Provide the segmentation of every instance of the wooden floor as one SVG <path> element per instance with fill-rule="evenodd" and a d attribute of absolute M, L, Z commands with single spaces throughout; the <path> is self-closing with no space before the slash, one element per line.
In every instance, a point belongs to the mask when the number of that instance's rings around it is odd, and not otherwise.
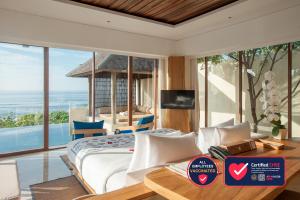
<path fill-rule="evenodd" d="M 75 176 L 68 176 L 70 177 L 66 177 L 42 183 L 36 184 L 30 186 L 31 188 L 33 199 L 38 200 L 52 199 L 59 200 L 74 199 L 84 195 L 88 194 L 86 190 L 82 187 L 79 181 L 78 182 Z"/>

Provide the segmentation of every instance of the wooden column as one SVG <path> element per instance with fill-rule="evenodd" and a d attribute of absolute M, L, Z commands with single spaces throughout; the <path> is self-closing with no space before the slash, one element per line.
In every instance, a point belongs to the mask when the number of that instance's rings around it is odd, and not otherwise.
<path fill-rule="evenodd" d="M 136 82 L 136 92 L 137 102 L 136 100 L 137 104 L 137 105 L 141 105 L 141 79 L 137 79 Z"/>
<path fill-rule="evenodd" d="M 92 75 L 91 82 L 92 88 L 91 86 L 92 90 L 92 101 L 91 99 L 92 105 L 92 121 L 95 122 L 95 66 L 96 68 L 95 64 L 96 65 L 95 61 L 96 53 L 94 52 L 93 51 L 92 67 Z"/>
<path fill-rule="evenodd" d="M 49 49 L 48 47 L 44 47 L 44 149 L 47 150 L 49 149 Z"/>
<path fill-rule="evenodd" d="M 205 57 L 205 127 L 208 127 L 208 57 Z"/>
<path fill-rule="evenodd" d="M 154 120 L 154 129 L 158 128 L 157 127 L 157 120 L 158 114 L 157 110 L 158 102 L 158 59 L 155 59 L 154 62 L 154 85 L 153 89 L 154 95 L 153 94 L 154 98 L 154 117 L 155 115 Z"/>
<path fill-rule="evenodd" d="M 243 78 L 242 75 L 243 75 L 242 72 L 243 67 L 242 64 L 242 51 L 240 51 L 238 52 L 239 60 L 239 66 L 238 71 L 239 75 L 238 88 L 238 120 L 241 124 L 243 119 L 242 118 L 243 113 L 242 100 L 243 102 L 242 95 L 242 86 L 243 88 L 242 83 Z"/>
<path fill-rule="evenodd" d="M 184 56 L 170 56 L 168 59 L 168 73 L 167 71 L 168 77 L 168 90 L 184 90 L 185 88 L 185 60 Z M 177 130 L 181 130 L 183 132 L 190 132 L 189 114 L 189 110 L 177 109 L 166 109 L 164 120 L 164 124 L 163 122 L 165 128 L 172 128 Z"/>
<path fill-rule="evenodd" d="M 290 42 L 288 45 L 288 122 L 287 126 L 288 132 L 288 138 L 292 138 L 292 45 Z"/>
<path fill-rule="evenodd" d="M 131 126 L 132 126 L 132 108 L 133 100 L 132 102 L 133 97 L 133 93 L 132 88 L 133 90 L 132 86 L 133 82 L 132 72 L 133 68 L 133 58 L 134 57 L 130 56 L 128 58 L 128 125 Z"/>
<path fill-rule="evenodd" d="M 116 72 L 111 72 L 111 106 L 112 122 L 112 127 L 113 127 L 115 123 L 116 125 L 116 99 L 117 85 Z"/>

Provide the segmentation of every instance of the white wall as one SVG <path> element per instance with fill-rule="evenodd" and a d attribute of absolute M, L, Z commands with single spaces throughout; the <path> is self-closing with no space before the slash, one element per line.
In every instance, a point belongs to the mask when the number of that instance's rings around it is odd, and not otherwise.
<path fill-rule="evenodd" d="M 0 9 L 0 41 L 7 42 L 30 44 L 53 47 L 73 48 L 91 50 L 104 50 L 131 53 L 136 54 L 134 53 L 153 55 L 168 55 L 173 51 L 175 44 L 173 41 L 166 39 L 119 31 L 110 29 L 87 25 L 37 16 L 8 10 Z"/>
<path fill-rule="evenodd" d="M 220 28 L 207 32 L 199 34 L 176 41 L 166 38 L 162 38 L 121 31 L 100 27 L 61 20 L 45 17 L 4 9 L 0 9 L 0 42 L 8 42 L 30 44 L 53 47 L 68 48 L 72 48 L 84 50 L 104 50 L 121 53 L 129 53 L 133 55 L 162 56 L 176 55 L 197 56 L 213 55 L 228 52 L 250 48 L 266 46 L 272 44 L 276 44 L 300 40 L 300 5 L 294 5 L 279 11 L 265 15 L 261 17 Z"/>
<path fill-rule="evenodd" d="M 300 6 L 295 6 L 278 12 L 248 21 L 212 31 L 177 41 L 176 46 L 178 55 L 194 55 L 200 56 L 213 55 L 233 51 L 266 46 L 272 44 L 276 44 L 300 40 Z"/>

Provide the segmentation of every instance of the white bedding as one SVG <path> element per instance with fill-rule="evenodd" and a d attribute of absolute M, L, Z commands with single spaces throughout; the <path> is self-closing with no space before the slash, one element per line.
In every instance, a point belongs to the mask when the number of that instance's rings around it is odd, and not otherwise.
<path fill-rule="evenodd" d="M 73 141 L 69 143 L 67 148 L 69 160 L 71 161 L 80 173 L 83 178 L 96 193 L 100 194 L 121 188 L 126 186 L 126 172 L 131 161 L 134 144 L 134 134 L 119 134 L 121 135 L 99 136 L 100 137 L 85 138 Z M 148 133 L 165 134 L 176 131 L 172 129 L 160 129 L 152 131 L 144 131 Z"/>

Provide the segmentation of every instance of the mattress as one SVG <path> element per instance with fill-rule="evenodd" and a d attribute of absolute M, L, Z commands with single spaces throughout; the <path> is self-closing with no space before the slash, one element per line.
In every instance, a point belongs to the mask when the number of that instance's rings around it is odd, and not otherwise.
<path fill-rule="evenodd" d="M 126 186 L 126 178 L 127 174 L 126 172 L 131 161 L 134 144 L 134 134 L 121 134 L 119 135 L 114 135 L 85 138 L 80 139 L 70 142 L 67 146 L 67 150 L 69 159 L 78 170 L 82 177 L 97 194 L 100 194 L 118 189 Z M 144 131 L 144 133 L 152 133 L 162 135 L 171 133 L 176 130 L 171 129 L 156 129 L 158 130 Z"/>

